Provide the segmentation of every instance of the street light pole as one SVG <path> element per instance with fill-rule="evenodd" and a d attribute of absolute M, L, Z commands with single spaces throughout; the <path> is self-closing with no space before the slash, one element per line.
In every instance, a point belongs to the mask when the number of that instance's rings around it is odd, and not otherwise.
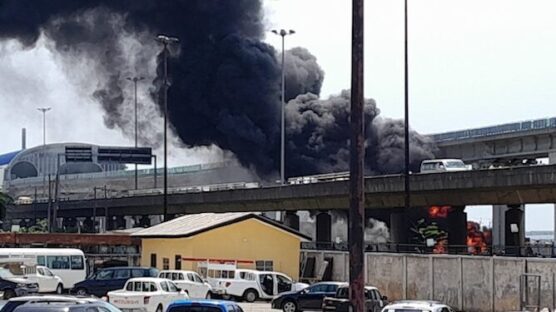
<path fill-rule="evenodd" d="M 135 148 L 139 147 L 138 146 L 138 113 L 137 92 L 137 83 L 140 81 L 146 79 L 143 77 L 127 77 L 126 79 L 133 82 L 134 84 L 134 106 L 135 128 Z M 136 163 L 135 165 L 135 188 L 137 191 L 138 187 L 138 168 Z"/>
<path fill-rule="evenodd" d="M 404 0 L 404 73 L 404 109 L 405 113 L 404 124 L 404 142 L 405 160 L 404 177 L 404 181 L 405 197 L 404 195 L 405 213 L 408 212 L 411 205 L 410 198 L 410 185 L 409 181 L 410 175 L 409 167 L 410 163 L 410 156 L 409 127 L 409 99 L 408 76 L 408 0 Z"/>
<path fill-rule="evenodd" d="M 167 92 L 169 87 L 167 67 L 168 49 L 168 44 L 179 42 L 178 38 L 165 36 L 166 35 L 158 35 L 155 39 L 163 45 L 164 74 L 163 89 L 163 95 L 164 117 L 164 129 L 163 133 L 164 147 L 164 166 L 163 181 L 164 185 L 163 204 L 163 213 L 164 221 L 168 221 L 167 192 L 167 169 L 168 165 L 167 160 L 167 120 L 168 116 L 167 97 Z"/>
<path fill-rule="evenodd" d="M 282 185 L 285 184 L 285 36 L 294 34 L 296 32 L 291 29 L 287 31 L 283 29 L 279 30 L 271 30 L 275 34 L 281 36 L 282 40 L 282 53 L 281 76 L 281 136 L 280 173 L 280 182 Z"/>

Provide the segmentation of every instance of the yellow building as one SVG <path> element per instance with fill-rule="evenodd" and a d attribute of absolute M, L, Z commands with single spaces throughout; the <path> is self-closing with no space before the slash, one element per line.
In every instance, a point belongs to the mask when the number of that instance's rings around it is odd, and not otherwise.
<path fill-rule="evenodd" d="M 198 263 L 205 259 L 238 260 L 241 267 L 282 272 L 297 280 L 299 276 L 300 243 L 311 239 L 302 234 L 275 221 L 254 213 L 203 213 L 205 214 L 187 215 L 137 232 L 132 235 L 142 239 L 141 266 L 151 266 L 160 269 L 173 269 L 196 270 Z"/>

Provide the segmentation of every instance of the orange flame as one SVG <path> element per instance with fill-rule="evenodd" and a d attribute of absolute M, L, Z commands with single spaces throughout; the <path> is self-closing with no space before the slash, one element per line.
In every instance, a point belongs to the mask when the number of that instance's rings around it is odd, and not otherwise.
<path fill-rule="evenodd" d="M 447 218 L 448 214 L 452 211 L 452 207 L 450 206 L 431 206 L 428 211 L 430 219 L 431 218 Z"/>
<path fill-rule="evenodd" d="M 488 248 L 486 236 L 480 229 L 480 225 L 476 222 L 468 221 L 467 226 L 467 245 L 469 253 L 476 255 L 480 254 L 484 254 L 488 252 Z"/>

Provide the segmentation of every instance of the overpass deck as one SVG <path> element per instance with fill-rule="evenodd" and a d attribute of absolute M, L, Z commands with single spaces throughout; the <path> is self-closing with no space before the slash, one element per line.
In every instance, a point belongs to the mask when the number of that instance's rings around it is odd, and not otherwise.
<path fill-rule="evenodd" d="M 412 175 L 410 180 L 412 193 L 411 198 L 412 206 L 451 205 L 456 206 L 498 204 L 556 203 L 556 165 L 544 165 L 512 168 Z M 269 187 L 168 195 L 169 214 L 185 214 L 207 212 L 311 210 L 344 209 L 349 208 L 349 181 L 334 181 L 318 183 Z M 102 199 L 92 200 L 60 201 L 57 213 L 57 217 L 79 217 L 92 216 L 95 205 L 97 216 L 105 216 L 107 211 L 110 216 L 133 215 L 161 215 L 163 211 L 162 205 L 163 195 L 125 197 Z M 402 175 L 368 177 L 365 179 L 366 207 L 370 209 L 379 209 L 404 207 L 404 179 Z M 44 203 L 14 205 L 8 208 L 7 215 L 9 219 L 29 218 L 30 216 L 45 217 L 48 204 Z"/>

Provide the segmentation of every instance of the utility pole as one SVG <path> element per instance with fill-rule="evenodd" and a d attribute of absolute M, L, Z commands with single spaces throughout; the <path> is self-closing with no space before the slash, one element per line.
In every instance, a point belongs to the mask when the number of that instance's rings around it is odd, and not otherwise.
<path fill-rule="evenodd" d="M 139 147 L 138 146 L 138 112 L 137 91 L 137 83 L 140 81 L 146 79 L 143 77 L 127 77 L 126 79 L 133 82 L 134 84 L 134 103 L 135 135 L 135 148 Z M 135 165 L 135 190 L 139 189 L 138 188 L 138 168 L 136 163 Z"/>
<path fill-rule="evenodd" d="M 349 240 L 349 295 L 352 312 L 365 312 L 364 277 L 364 219 L 364 129 L 364 65 L 364 11 L 363 0 L 352 0 L 352 52 L 351 85 L 351 129 L 350 152 L 350 201 L 348 242 Z"/>
<path fill-rule="evenodd" d="M 156 38 L 157 41 L 163 44 L 164 79 L 163 84 L 163 95 L 164 117 L 164 127 L 163 136 L 164 144 L 163 142 L 164 150 L 164 164 L 163 181 L 164 185 L 163 204 L 163 213 L 164 221 L 168 221 L 167 184 L 167 171 L 168 167 L 167 158 L 167 122 L 168 116 L 167 95 L 169 86 L 168 75 L 168 68 L 167 64 L 168 52 L 168 45 L 173 43 L 177 43 L 179 42 L 178 38 L 165 36 L 166 35 L 158 35 Z"/>
<path fill-rule="evenodd" d="M 52 108 L 48 107 L 41 107 L 36 109 L 41 112 L 42 112 L 43 118 L 43 146 L 41 154 L 41 156 L 43 164 L 43 168 L 46 168 L 45 150 L 46 136 L 46 113 Z M 43 171 L 42 175 L 43 177 L 43 196 L 45 195 L 46 181 L 46 176 L 44 170 Z M 50 188 L 50 183 L 49 186 Z"/>
<path fill-rule="evenodd" d="M 410 198 L 410 167 L 409 169 L 410 161 L 410 156 L 409 127 L 409 99 L 408 76 L 408 1 L 406 0 L 404 2 L 404 73 L 404 95 L 405 99 L 404 106 L 405 115 L 404 122 L 404 149 L 405 155 L 404 178 L 404 188 L 405 194 L 404 198 L 405 214 L 409 211 L 411 205 Z"/>

